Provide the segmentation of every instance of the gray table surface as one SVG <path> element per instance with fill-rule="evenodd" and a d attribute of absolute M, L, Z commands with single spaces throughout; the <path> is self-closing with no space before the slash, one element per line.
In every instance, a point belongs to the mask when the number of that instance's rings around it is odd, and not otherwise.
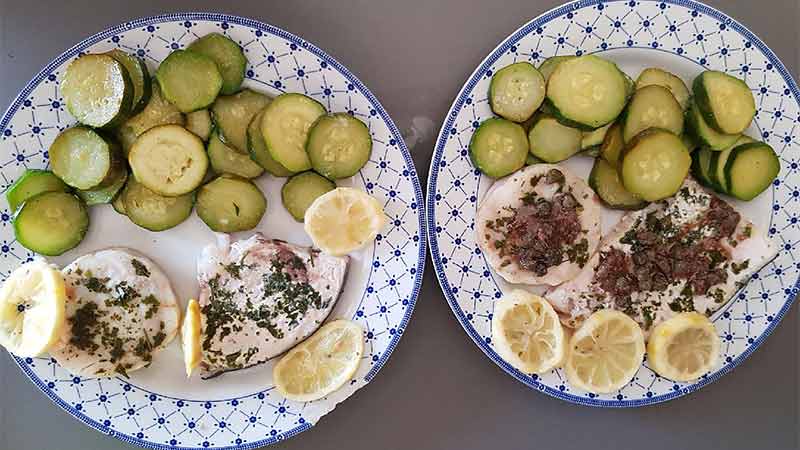
<path fill-rule="evenodd" d="M 762 347 L 728 376 L 690 396 L 653 407 L 624 410 L 602 410 L 572 405 L 529 390 L 494 366 L 467 337 L 450 312 L 429 263 L 415 314 L 400 344 L 378 377 L 310 430 L 281 444 L 281 448 L 415 449 L 554 448 L 626 449 L 798 449 L 798 316 L 796 306 Z M 36 72 L 61 52 L 94 32 L 133 18 L 171 11 L 219 11 L 260 19 L 311 40 L 350 68 L 376 95 L 402 130 L 430 119 L 437 129 L 459 88 L 478 63 L 503 38 L 526 21 L 561 3 L 557 0 L 481 0 L 325 1 L 177 1 L 139 0 L 127 2 L 97 1 L 51 2 L 0 0 L 0 106 L 3 110 Z M 121 449 L 129 446 L 85 427 L 39 393 L 3 351 L 0 355 L 0 450 L 78 449 Z M 776 52 L 797 79 L 800 66 L 799 0 L 715 0 L 708 2 L 746 24 Z M 436 134 L 429 130 L 411 149 L 424 186 Z"/>

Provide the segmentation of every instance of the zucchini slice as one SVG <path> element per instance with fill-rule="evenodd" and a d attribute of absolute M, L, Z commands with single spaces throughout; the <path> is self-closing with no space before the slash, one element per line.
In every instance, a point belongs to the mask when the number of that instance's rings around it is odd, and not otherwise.
<path fill-rule="evenodd" d="M 265 109 L 262 117 L 261 130 L 267 149 L 274 160 L 289 170 L 295 172 L 307 171 L 312 167 L 305 149 L 309 131 L 312 125 L 318 118 L 326 113 L 324 106 L 315 100 L 302 94 L 292 93 L 284 93 L 275 98 Z"/>
<path fill-rule="evenodd" d="M 671 132 L 676 135 L 682 134 L 684 123 L 684 113 L 682 108 L 668 89 L 659 85 L 649 85 L 636 90 L 626 110 L 623 121 L 623 136 L 626 143 L 639 133 L 649 128 L 660 128 Z"/>
<path fill-rule="evenodd" d="M 263 168 L 246 155 L 242 155 L 225 144 L 220 140 L 216 131 L 214 131 L 209 140 L 207 151 L 210 165 L 213 171 L 217 174 L 221 174 L 226 173 L 236 175 L 245 178 L 255 178 L 259 176 L 263 173 Z"/>
<path fill-rule="evenodd" d="M 618 122 L 613 125 L 609 129 L 604 138 L 600 148 L 600 156 L 614 167 L 618 167 L 620 156 L 624 150 L 625 144 L 623 137 L 622 125 Z"/>
<path fill-rule="evenodd" d="M 294 174 L 274 160 L 267 149 L 261 130 L 261 126 L 264 109 L 254 116 L 247 128 L 248 149 L 251 159 L 257 163 L 268 172 L 274 176 L 279 177 L 287 177 Z"/>
<path fill-rule="evenodd" d="M 657 68 L 647 68 L 641 72 L 636 81 L 635 86 L 637 90 L 650 85 L 657 85 L 668 89 L 672 94 L 683 110 L 687 109 L 689 105 L 690 93 L 685 83 L 680 78 L 673 74 L 664 70 Z"/>
<path fill-rule="evenodd" d="M 222 84 L 222 77 L 214 60 L 202 54 L 183 50 L 176 50 L 169 55 L 160 65 L 157 70 L 156 75 L 164 97 L 184 113 L 190 112 L 205 108 L 213 103 L 220 91 Z"/>
<path fill-rule="evenodd" d="M 136 179 L 146 187 L 161 195 L 168 196 L 178 196 L 189 193 L 201 184 L 208 168 L 208 159 L 202 140 L 182 127 L 175 125 L 163 125 L 152 128 L 141 135 L 135 142 L 128 156 L 129 164 Z"/>
<path fill-rule="evenodd" d="M 686 117 L 688 129 L 701 146 L 720 151 L 732 146 L 741 134 L 726 134 L 718 132 L 709 126 L 706 122 L 694 101 L 691 101 Z"/>
<path fill-rule="evenodd" d="M 281 197 L 283 205 L 293 218 L 299 222 L 303 222 L 305 213 L 314 200 L 324 194 L 336 188 L 336 185 L 328 179 L 312 171 L 308 171 L 293 176 L 286 181 L 281 190 Z"/>
<path fill-rule="evenodd" d="M 613 209 L 631 210 L 640 209 L 646 206 L 647 202 L 627 191 L 624 187 L 619 177 L 619 174 L 615 167 L 610 164 L 602 158 L 596 158 L 588 180 L 589 186 L 593 189 L 604 203 L 609 207 Z"/>
<path fill-rule="evenodd" d="M 507 66 L 497 71 L 492 77 L 489 90 L 489 101 L 491 109 L 495 114 L 512 121 L 520 123 L 525 121 L 532 116 L 542 103 L 545 97 L 545 80 L 541 73 L 531 64 L 527 62 L 518 62 Z"/>
<path fill-rule="evenodd" d="M 727 183 L 725 172 L 726 163 L 732 153 L 733 149 L 741 145 L 756 142 L 755 140 L 743 134 L 732 146 L 724 150 L 712 152 L 709 164 L 708 178 L 712 187 L 722 193 L 729 193 L 729 187 Z"/>
<path fill-rule="evenodd" d="M 582 134 L 581 144 L 580 147 L 582 151 L 584 151 L 593 147 L 599 147 L 602 143 L 608 131 L 614 123 L 610 123 L 603 127 L 597 129 L 593 131 L 584 131 Z"/>
<path fill-rule="evenodd" d="M 543 161 L 537 157 L 529 153 L 528 154 L 526 158 L 525 163 L 526 166 L 536 164 L 542 163 L 545 161 Z"/>
<path fill-rule="evenodd" d="M 173 197 L 168 197 L 157 194 L 140 183 L 131 176 L 121 194 L 121 207 L 117 207 L 117 201 L 113 203 L 115 210 L 126 215 L 134 224 L 151 231 L 162 231 L 176 226 L 184 221 L 190 216 L 194 203 L 194 193 Z"/>
<path fill-rule="evenodd" d="M 127 214 L 124 203 L 124 194 L 125 188 L 124 186 L 120 193 L 115 197 L 111 203 L 114 210 L 119 214 L 127 216 Z"/>
<path fill-rule="evenodd" d="M 267 204 L 263 193 L 250 181 L 227 175 L 223 175 L 200 187 L 197 196 L 197 211 L 198 215 L 208 227 L 214 231 L 227 233 L 248 230 L 256 227 L 265 213 Z"/>
<path fill-rule="evenodd" d="M 20 208 L 14 218 L 13 225 L 16 238 L 21 245 L 30 250 L 43 255 L 52 256 L 57 256 L 75 247 L 83 240 L 89 225 L 89 217 L 86 205 L 77 197 L 73 194 L 64 192 L 44 192 L 25 201 Z"/>
<path fill-rule="evenodd" d="M 99 186 L 86 190 L 77 190 L 76 194 L 85 202 L 87 206 L 109 203 L 116 197 L 126 183 L 128 176 L 128 171 L 124 164 L 118 164 L 113 167 L 108 180 Z"/>
<path fill-rule="evenodd" d="M 80 123 L 94 128 L 107 127 L 112 127 L 122 122 L 131 111 L 134 94 L 134 87 L 130 77 L 124 66 L 111 56 L 103 54 L 87 54 L 76 59 L 67 68 L 60 87 L 67 108 L 70 112 Z"/>
<path fill-rule="evenodd" d="M 35 169 L 27 169 L 8 189 L 5 195 L 8 203 L 8 208 L 13 214 L 21 204 L 28 199 L 43 192 L 69 192 L 71 188 L 50 171 Z"/>
<path fill-rule="evenodd" d="M 559 162 L 567 159 L 579 152 L 581 149 L 582 133 L 580 130 L 563 125 L 554 118 L 547 116 L 542 116 L 534 125 L 530 130 L 528 134 L 530 153 L 542 160 L 549 163 Z"/>
<path fill-rule="evenodd" d="M 50 162 L 53 173 L 70 186 L 80 189 L 88 189 L 99 185 L 104 182 L 111 171 L 112 164 L 117 156 L 113 154 L 118 151 L 116 144 L 107 140 L 94 130 L 85 127 L 78 126 L 66 130 L 59 134 L 50 146 L 49 151 Z"/>
<path fill-rule="evenodd" d="M 346 113 L 336 113 L 329 115 L 321 116 L 313 125 L 308 134 L 306 149 L 312 168 L 318 173 L 331 180 L 350 177 L 356 174 L 366 163 L 370 158 L 372 147 L 372 140 L 369 129 L 362 121 Z"/>
<path fill-rule="evenodd" d="M 626 105 L 628 90 L 625 77 L 614 63 L 593 55 L 587 55 L 559 62 L 547 83 L 547 98 L 554 109 L 555 116 L 566 125 L 591 130 L 604 126 L 617 118 Z"/>
<path fill-rule="evenodd" d="M 691 171 L 695 178 L 702 184 L 707 187 L 714 188 L 710 178 L 711 166 L 711 159 L 714 152 L 707 148 L 701 148 L 692 154 L 692 162 Z"/>
<path fill-rule="evenodd" d="M 246 130 L 253 117 L 270 103 L 271 99 L 266 95 L 246 89 L 233 95 L 218 97 L 211 109 L 212 115 L 221 139 L 235 150 L 243 154 L 248 154 Z"/>
<path fill-rule="evenodd" d="M 671 196 L 677 192 L 687 175 L 691 164 L 691 159 L 690 155 L 679 137 L 668 131 L 657 129 L 648 129 L 635 137 L 626 147 L 621 159 L 620 172 L 623 184 L 626 190 L 647 201 L 657 201 Z"/>
<path fill-rule="evenodd" d="M 746 201 L 752 200 L 767 189 L 780 172 L 780 161 L 772 147 L 762 142 L 755 142 L 740 145 L 733 149 L 725 165 L 725 173 L 726 185 L 729 189 L 729 194 L 738 199 Z"/>
<path fill-rule="evenodd" d="M 133 113 L 140 111 L 148 103 L 151 93 L 151 79 L 146 65 L 142 59 L 136 56 L 127 53 L 119 49 L 114 49 L 106 53 L 120 63 L 126 70 L 130 78 L 133 88 L 133 93 L 131 111 Z"/>
<path fill-rule="evenodd" d="M 727 134 L 741 134 L 749 127 L 755 115 L 756 109 L 754 98 L 750 89 L 744 81 L 722 72 L 716 71 L 705 71 L 695 78 L 693 85 L 693 92 L 695 101 L 706 122 L 717 131 Z"/>
<path fill-rule="evenodd" d="M 202 141 L 208 141 L 212 131 L 213 125 L 210 113 L 207 109 L 203 109 L 186 114 L 186 119 L 185 128 L 189 131 L 198 136 Z"/>
<path fill-rule="evenodd" d="M 689 152 L 691 153 L 696 150 L 699 146 L 695 139 L 693 135 L 689 133 L 683 133 L 680 137 Z"/>
<path fill-rule="evenodd" d="M 223 95 L 229 95 L 238 91 L 244 79 L 247 61 L 240 46 L 235 42 L 229 38 L 219 33 L 211 33 L 200 38 L 189 45 L 188 50 L 202 54 L 212 59 L 218 67 L 222 78 L 222 86 L 220 92 Z"/>
<path fill-rule="evenodd" d="M 137 137 L 149 129 L 159 125 L 164 125 L 171 124 L 183 126 L 185 122 L 185 117 L 177 108 L 163 97 L 158 82 L 153 82 L 151 88 L 151 97 L 142 111 L 127 120 L 116 129 L 116 135 L 122 147 L 124 153 L 126 156 Z"/>
<path fill-rule="evenodd" d="M 560 63 L 564 61 L 576 58 L 576 56 L 570 55 L 564 55 L 560 56 L 554 56 L 546 59 L 538 68 L 538 70 L 541 74 L 546 82 L 547 82 L 552 74 Z"/>
<path fill-rule="evenodd" d="M 523 129 L 519 124 L 500 118 L 490 118 L 481 123 L 471 138 L 469 146 L 469 155 L 474 166 L 487 176 L 494 178 L 501 178 L 518 170 L 524 166 L 529 150 L 528 139 Z"/>

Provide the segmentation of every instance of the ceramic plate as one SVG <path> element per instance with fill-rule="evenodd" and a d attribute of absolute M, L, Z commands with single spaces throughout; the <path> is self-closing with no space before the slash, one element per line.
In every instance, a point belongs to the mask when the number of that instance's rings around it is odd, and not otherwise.
<path fill-rule="evenodd" d="M 492 361 L 528 387 L 562 399 L 585 405 L 613 407 L 639 406 L 670 400 L 699 389 L 726 374 L 753 352 L 777 325 L 793 301 L 800 272 L 800 223 L 800 179 L 797 150 L 800 145 L 800 91 L 782 63 L 766 45 L 743 25 L 715 9 L 693 1 L 610 1 L 584 0 L 563 5 L 527 23 L 497 46 L 481 63 L 458 94 L 441 129 L 431 165 L 427 203 L 430 243 L 436 273 L 452 310 L 467 333 Z M 492 180 L 479 174 L 469 161 L 467 146 L 478 124 L 492 115 L 486 98 L 491 77 L 496 70 L 516 61 L 528 61 L 538 66 L 544 59 L 556 55 L 579 55 L 593 53 L 611 59 L 634 78 L 644 67 L 663 67 L 690 82 L 702 69 L 722 70 L 745 80 L 752 89 L 759 110 L 748 134 L 763 139 L 775 148 L 781 158 L 781 173 L 771 188 L 752 202 L 734 202 L 741 211 L 763 229 L 781 250 L 777 258 L 752 277 L 746 287 L 712 317 L 723 343 L 720 367 L 693 383 L 678 383 L 659 377 L 644 364 L 632 382 L 616 393 L 598 395 L 571 388 L 560 369 L 541 376 L 521 374 L 496 354 L 491 341 L 490 321 L 494 302 L 508 287 L 491 271 L 474 240 L 474 220 L 477 206 Z M 581 176 L 588 176 L 592 159 L 574 156 L 565 165 Z M 608 212 L 604 218 L 604 231 L 608 231 L 621 214 Z"/>
<path fill-rule="evenodd" d="M 345 288 L 330 317 L 355 319 L 365 330 L 365 351 L 359 370 L 349 384 L 324 399 L 307 403 L 286 402 L 271 386 L 271 363 L 205 381 L 196 376 L 187 381 L 183 369 L 179 338 L 155 358 L 152 366 L 125 377 L 94 379 L 73 377 L 48 358 L 16 359 L 21 369 L 56 404 L 89 426 L 127 442 L 153 448 L 257 448 L 303 432 L 375 376 L 395 348 L 411 316 L 423 272 L 425 241 L 421 190 L 411 157 L 394 123 L 371 92 L 341 64 L 308 41 L 266 24 L 235 16 L 193 13 L 164 15 L 128 22 L 94 35 L 65 52 L 42 70 L 23 90 L 0 121 L 0 181 L 4 190 L 27 168 L 42 168 L 48 165 L 48 146 L 59 132 L 75 122 L 65 110 L 58 82 L 68 63 L 83 52 L 103 52 L 116 47 L 143 56 L 152 72 L 170 51 L 185 47 L 199 36 L 212 32 L 224 33 L 242 45 L 249 62 L 245 86 L 275 95 L 284 92 L 302 92 L 320 101 L 328 110 L 351 112 L 369 126 L 374 144 L 371 159 L 358 175 L 339 183 L 364 189 L 383 203 L 389 222 L 373 245 L 353 255 Z M 181 300 L 197 295 L 195 262 L 201 247 L 213 241 L 214 235 L 195 215 L 174 229 L 159 233 L 145 232 L 107 206 L 91 208 L 91 227 L 82 245 L 52 261 L 62 265 L 84 253 L 111 246 L 128 246 L 149 255 L 165 270 Z M 268 200 L 268 211 L 256 229 L 272 237 L 303 245 L 312 243 L 281 205 L 279 190 L 284 180 L 263 176 L 258 180 Z M 21 263 L 34 256 L 15 241 L 5 199 L 0 200 L 0 275 L 5 276 Z M 234 237 L 243 239 L 252 233 L 243 232 Z"/>

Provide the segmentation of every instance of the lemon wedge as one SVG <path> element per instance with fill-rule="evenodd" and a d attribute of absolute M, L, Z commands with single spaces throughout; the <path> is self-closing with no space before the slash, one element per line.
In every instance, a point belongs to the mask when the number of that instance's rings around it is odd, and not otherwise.
<path fill-rule="evenodd" d="M 60 272 L 43 260 L 35 260 L 14 270 L 0 288 L 0 344 L 13 354 L 22 357 L 36 357 L 49 350 L 59 338 L 65 322 L 65 308 L 66 294 L 64 281 Z"/>
<path fill-rule="evenodd" d="M 717 362 L 720 350 L 720 339 L 712 322 L 704 315 L 694 312 L 683 312 L 661 323 L 655 327 L 649 339 L 647 349 L 649 366 L 662 377 L 677 381 L 689 381 L 697 378 L 713 369 Z"/>
<path fill-rule="evenodd" d="M 339 187 L 320 196 L 306 210 L 304 218 L 304 228 L 316 246 L 326 253 L 336 256 L 341 256 L 362 247 L 373 240 L 386 222 L 382 206 L 376 199 L 363 191 L 355 188 Z"/>
<path fill-rule="evenodd" d="M 594 312 L 572 336 L 570 340 L 566 366 L 566 374 L 569 381 L 573 386 L 593 393 L 609 393 L 620 389 L 632 380 L 642 363 L 645 351 L 645 340 L 640 326 L 628 316 L 618 311 L 607 309 Z"/>
<path fill-rule="evenodd" d="M 540 374 L 558 367 L 564 360 L 567 345 L 563 328 L 553 307 L 543 298 L 523 290 L 515 290 L 500 299 L 495 303 L 492 321 L 492 339 L 496 352 L 512 366 L 523 372 Z"/>
<path fill-rule="evenodd" d="M 357 370 L 364 348 L 363 332 L 360 326 L 348 320 L 335 320 L 323 326 L 309 338 L 286 353 L 273 368 L 273 380 L 278 391 L 287 399 L 303 402 L 317 400 L 333 392 L 350 380 Z"/>
<path fill-rule="evenodd" d="M 199 304 L 195 299 L 191 299 L 187 306 L 186 311 L 181 330 L 181 336 L 182 346 L 187 377 L 190 377 L 194 369 L 198 366 L 202 359 L 201 339 L 202 319 Z"/>

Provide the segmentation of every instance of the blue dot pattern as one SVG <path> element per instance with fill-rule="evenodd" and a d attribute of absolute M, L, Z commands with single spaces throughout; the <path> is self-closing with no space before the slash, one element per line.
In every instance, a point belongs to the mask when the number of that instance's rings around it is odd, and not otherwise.
<path fill-rule="evenodd" d="M 426 241 L 420 184 L 411 157 L 396 126 L 371 92 L 342 65 L 309 42 L 264 23 L 230 15 L 191 13 L 163 15 L 129 22 L 90 37 L 58 57 L 27 85 L 0 121 L 0 186 L 5 191 L 26 168 L 43 168 L 48 166 L 47 148 L 59 132 L 75 123 L 65 110 L 57 81 L 70 61 L 79 54 L 120 48 L 143 57 L 152 70 L 171 52 L 210 32 L 222 32 L 241 45 L 250 63 L 246 85 L 275 95 L 285 92 L 302 92 L 316 99 L 333 111 L 349 111 L 368 125 L 374 144 L 372 158 L 354 181 L 357 187 L 364 188 L 381 202 L 389 219 L 380 239 L 373 244 L 374 263 L 357 309 L 349 313 L 369 334 L 360 368 L 350 383 L 327 398 L 306 404 L 287 401 L 268 385 L 262 391 L 227 399 L 179 399 L 151 392 L 119 378 L 107 379 L 73 378 L 50 358 L 15 359 L 22 370 L 48 397 L 86 425 L 127 442 L 151 448 L 257 448 L 286 439 L 308 429 L 326 413 L 372 379 L 387 360 L 405 330 L 413 309 L 423 274 Z M 0 279 L 5 278 L 16 266 L 34 256 L 14 240 L 7 203 L 0 199 L 0 251 Z"/>
<path fill-rule="evenodd" d="M 608 407 L 626 407 L 652 404 L 682 396 L 710 383 L 727 373 L 759 346 L 789 308 L 798 290 L 800 228 L 796 218 L 800 214 L 797 148 L 800 144 L 800 90 L 778 58 L 749 30 L 720 12 L 699 3 L 685 0 L 613 2 L 583 0 L 564 5 L 531 21 L 500 44 L 484 61 L 465 84 L 451 108 L 442 127 L 431 163 L 427 204 L 431 252 L 437 276 L 450 306 L 467 333 L 489 358 L 514 377 L 531 388 L 564 400 L 586 405 Z M 781 250 L 777 258 L 762 269 L 735 298 L 713 317 L 722 341 L 721 368 L 695 382 L 677 384 L 657 376 L 645 363 L 632 382 L 618 392 L 602 394 L 584 392 L 569 386 L 561 369 L 538 377 L 520 373 L 497 355 L 491 343 L 491 316 L 494 300 L 503 295 L 474 240 L 474 218 L 481 187 L 491 182 L 472 167 L 466 150 L 476 125 L 492 115 L 486 99 L 491 73 L 512 62 L 528 61 L 537 66 L 549 56 L 597 53 L 629 47 L 669 53 L 703 66 L 727 72 L 745 80 L 753 92 L 757 107 L 754 128 L 779 154 L 782 166 L 780 177 L 766 193 L 773 206 L 763 212 L 769 216 L 768 235 Z"/>

